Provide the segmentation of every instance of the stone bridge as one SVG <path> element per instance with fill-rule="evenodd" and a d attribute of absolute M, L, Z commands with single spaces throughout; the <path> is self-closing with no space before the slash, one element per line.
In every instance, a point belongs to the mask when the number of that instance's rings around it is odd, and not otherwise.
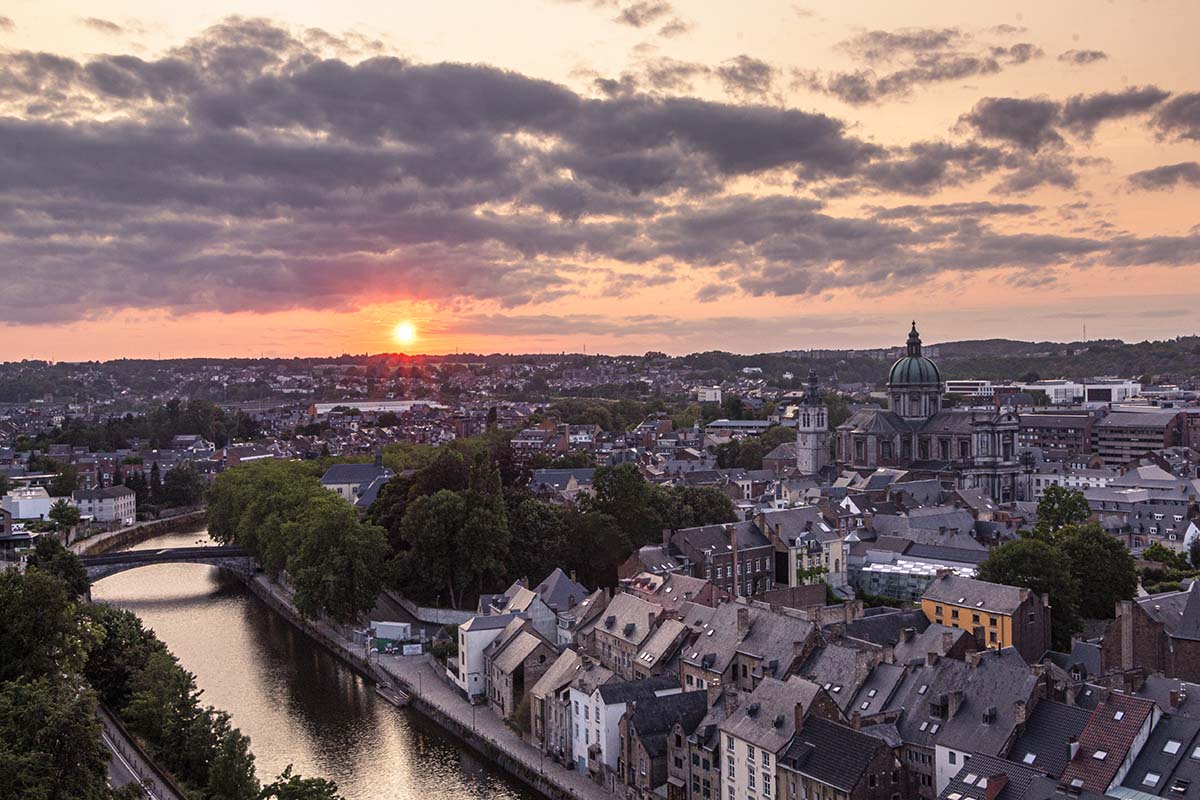
<path fill-rule="evenodd" d="M 94 582 L 109 576 L 146 565 L 169 563 L 192 563 L 212 565 L 246 575 L 253 574 L 255 567 L 252 558 L 238 546 L 203 546 L 199 547 L 169 548 L 156 550 L 133 550 L 80 558 L 86 569 L 89 581 Z"/>

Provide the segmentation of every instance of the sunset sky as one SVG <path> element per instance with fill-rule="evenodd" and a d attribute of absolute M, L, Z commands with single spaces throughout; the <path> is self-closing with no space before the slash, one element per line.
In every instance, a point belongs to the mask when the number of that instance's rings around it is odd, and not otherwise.
<path fill-rule="evenodd" d="M 970 3 L 540 0 L 419 3 L 210 0 L 201 4 L 106 0 L 86 5 L 46 0 L 7 0 L 0 15 L 0 359 L 332 355 L 345 352 L 740 351 L 899 345 L 915 317 L 927 342 L 991 337 L 1073 340 L 1106 337 L 1136 340 L 1196 334 L 1200 292 L 1200 3 L 1142 0 Z M 392 334 L 409 322 L 417 338 L 402 345 Z"/>

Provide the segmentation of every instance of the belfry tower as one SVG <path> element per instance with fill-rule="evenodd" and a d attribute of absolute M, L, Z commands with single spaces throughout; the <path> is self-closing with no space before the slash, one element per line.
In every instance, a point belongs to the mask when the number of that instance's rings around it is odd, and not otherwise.
<path fill-rule="evenodd" d="M 814 475 L 822 471 L 828 465 L 830 457 L 830 446 L 828 426 L 828 410 L 821 397 L 815 369 L 810 369 L 806 391 L 797 412 L 796 467 L 801 474 Z"/>

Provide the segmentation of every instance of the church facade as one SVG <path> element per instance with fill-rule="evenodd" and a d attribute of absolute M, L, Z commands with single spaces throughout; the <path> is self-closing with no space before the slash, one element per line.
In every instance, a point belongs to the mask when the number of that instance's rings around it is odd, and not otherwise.
<path fill-rule="evenodd" d="M 1003 503 L 1020 498 L 1021 468 L 1018 452 L 1019 415 L 1005 411 L 963 411 L 943 408 L 943 382 L 937 365 L 922 353 L 920 336 L 914 322 L 908 338 L 905 355 L 893 364 L 887 380 L 888 410 L 862 409 L 836 429 L 837 462 L 844 468 L 866 471 L 886 467 L 912 470 L 954 478 L 957 487 L 978 489 Z"/>

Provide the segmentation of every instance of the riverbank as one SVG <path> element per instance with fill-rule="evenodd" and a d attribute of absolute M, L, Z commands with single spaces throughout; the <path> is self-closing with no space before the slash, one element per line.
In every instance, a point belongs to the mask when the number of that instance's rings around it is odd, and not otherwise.
<path fill-rule="evenodd" d="M 207 510 L 203 508 L 165 518 L 138 523 L 127 527 L 98 534 L 71 544 L 68 548 L 77 555 L 99 555 L 128 548 L 160 535 L 203 525 L 207 517 Z"/>
<path fill-rule="evenodd" d="M 287 590 L 261 574 L 242 580 L 255 596 L 326 649 L 357 674 L 369 680 L 400 685 L 411 698 L 410 707 L 430 719 L 488 761 L 496 765 L 550 800 L 611 800 L 613 795 L 575 771 L 545 759 L 541 751 L 523 740 L 485 705 L 473 706 L 446 684 L 445 673 L 427 656 L 374 656 L 368 661 L 361 646 L 354 644 L 345 630 L 326 621 L 304 619 L 295 608 Z"/>

